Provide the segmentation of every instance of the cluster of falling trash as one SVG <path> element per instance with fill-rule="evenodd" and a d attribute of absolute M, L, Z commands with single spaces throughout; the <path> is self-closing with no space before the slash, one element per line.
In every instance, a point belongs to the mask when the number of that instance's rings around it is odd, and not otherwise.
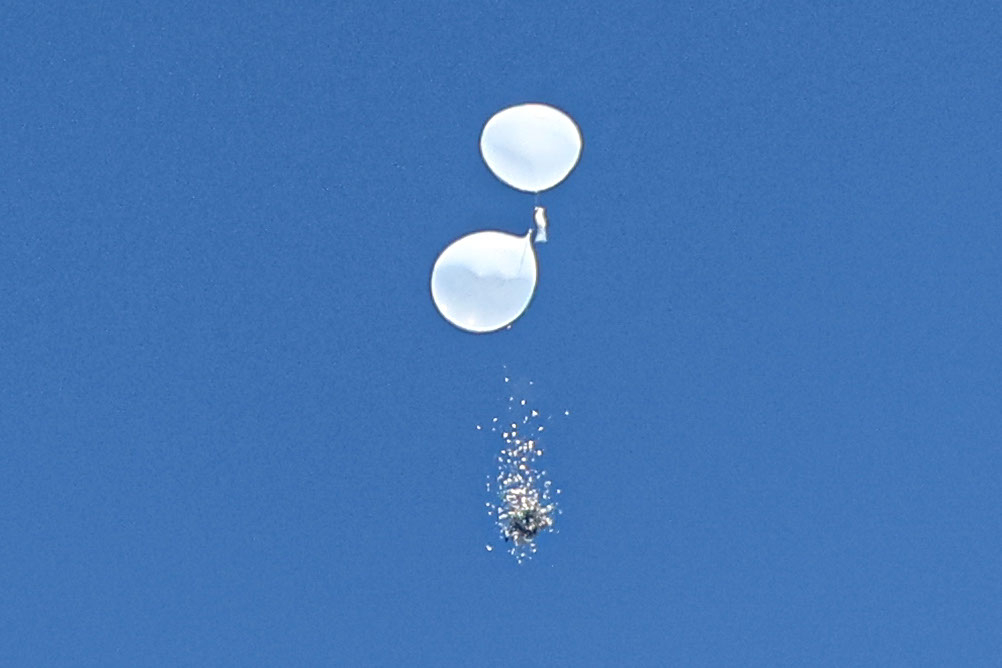
<path fill-rule="evenodd" d="M 553 496 L 562 492 L 554 488 L 545 471 L 540 465 L 544 452 L 540 441 L 545 429 L 538 411 L 526 406 L 526 399 L 516 401 L 514 396 L 509 396 L 508 418 L 493 418 L 489 431 L 499 434 L 504 444 L 496 458 L 497 476 L 486 485 L 493 498 L 486 505 L 510 554 L 520 563 L 532 557 L 537 552 L 537 539 L 541 534 L 554 531 L 555 518 L 560 512 Z"/>

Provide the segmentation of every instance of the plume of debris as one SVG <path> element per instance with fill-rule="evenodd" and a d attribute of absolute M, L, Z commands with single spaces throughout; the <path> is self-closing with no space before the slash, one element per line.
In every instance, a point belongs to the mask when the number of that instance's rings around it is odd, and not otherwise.
<path fill-rule="evenodd" d="M 497 496 L 485 505 L 497 526 L 508 551 L 519 563 L 532 557 L 537 552 L 537 539 L 540 535 L 554 531 L 555 518 L 559 511 L 551 493 L 552 483 L 547 476 L 547 472 L 538 466 L 544 453 L 539 439 L 546 427 L 539 425 L 539 412 L 526 406 L 526 400 L 516 402 L 514 396 L 509 396 L 509 414 L 519 421 L 503 424 L 495 417 L 490 431 L 500 434 L 504 444 L 497 458 L 498 472 L 492 484 Z M 491 491 L 492 483 L 488 482 L 487 489 Z M 524 409 L 519 420 L 519 408 Z"/>

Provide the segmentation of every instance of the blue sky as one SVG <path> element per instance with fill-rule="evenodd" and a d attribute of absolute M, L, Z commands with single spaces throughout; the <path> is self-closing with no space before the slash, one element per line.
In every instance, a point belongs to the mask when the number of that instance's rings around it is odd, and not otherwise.
<path fill-rule="evenodd" d="M 1002 248 L 1000 10 L 995 3 L 551 3 L 204 3 L 100 2 L 74 6 L 22 2 L 0 13 L 0 166 L 0 663 L 13 666 L 258 665 L 992 665 L 1001 654 L 1002 444 Z M 534 302 L 512 329 L 481 337 L 458 331 L 439 317 L 428 296 L 428 275 L 436 255 L 453 239 L 481 228 L 523 233 L 531 223 L 533 197 L 507 188 L 487 172 L 477 149 L 481 125 L 503 106 L 547 101 L 573 114 L 586 140 L 581 162 L 565 183 L 541 196 L 551 221 Z M 559 533 L 541 537 L 539 556 L 521 566 L 495 548 L 484 488 L 501 441 L 473 427 L 506 409 L 505 375 L 551 420 L 546 442 L 549 476 L 563 489 Z"/>

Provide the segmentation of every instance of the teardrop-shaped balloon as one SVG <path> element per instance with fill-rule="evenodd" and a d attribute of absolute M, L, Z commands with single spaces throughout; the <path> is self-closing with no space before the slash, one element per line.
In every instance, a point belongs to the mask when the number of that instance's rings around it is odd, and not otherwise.
<path fill-rule="evenodd" d="M 431 290 L 433 301 L 444 318 L 459 328 L 476 333 L 492 332 L 503 328 L 518 318 L 530 303 L 537 282 L 537 258 L 531 242 L 531 232 L 523 237 L 497 231 L 482 231 L 467 235 L 450 244 L 440 255 L 434 264 L 431 276 Z"/>
<path fill-rule="evenodd" d="M 576 123 L 565 113 L 551 106 L 537 103 L 528 103 L 507 108 L 495 114 L 485 125 L 480 144 L 482 156 L 489 169 L 503 182 L 519 190 L 530 192 L 538 192 L 551 188 L 564 180 L 577 164 L 582 148 L 582 136 Z"/>

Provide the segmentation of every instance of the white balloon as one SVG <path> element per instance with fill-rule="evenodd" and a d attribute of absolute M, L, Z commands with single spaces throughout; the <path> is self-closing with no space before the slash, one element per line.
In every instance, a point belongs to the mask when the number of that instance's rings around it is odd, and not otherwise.
<path fill-rule="evenodd" d="M 498 330 L 510 324 L 522 314 L 531 300 L 537 281 L 537 258 L 531 242 L 531 232 L 522 237 L 497 231 L 482 231 L 467 235 L 450 244 L 440 255 L 434 264 L 431 276 L 431 291 L 433 300 L 441 315 L 457 327 L 475 333 L 484 333 Z"/>
<path fill-rule="evenodd" d="M 576 123 L 564 112 L 545 104 L 529 103 L 506 108 L 487 121 L 482 133 L 480 145 L 482 156 L 489 169 L 503 182 L 519 190 L 530 192 L 537 192 L 551 188 L 564 180 L 576 165 L 582 151 L 582 136 Z"/>

